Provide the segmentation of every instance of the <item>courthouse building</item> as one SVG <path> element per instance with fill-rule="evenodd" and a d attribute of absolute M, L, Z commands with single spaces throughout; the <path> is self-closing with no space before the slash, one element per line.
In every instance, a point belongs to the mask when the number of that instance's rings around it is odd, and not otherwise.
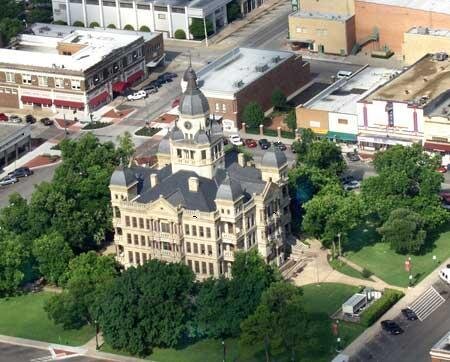
<path fill-rule="evenodd" d="M 195 72 L 190 68 L 186 75 L 187 85 L 180 100 L 179 119 L 160 144 L 157 152 L 158 164 L 154 169 L 134 166 L 117 168 L 111 177 L 110 186 L 117 259 L 126 267 L 141 264 L 150 259 L 184 263 L 192 269 L 199 279 L 210 277 L 229 276 L 236 251 L 256 249 L 267 262 L 280 265 L 284 262 L 291 221 L 287 180 L 288 164 L 283 152 L 273 149 L 266 151 L 257 167 L 247 165 L 243 155 L 232 152 L 225 155 L 222 126 L 211 118 L 208 101 L 198 87 Z"/>

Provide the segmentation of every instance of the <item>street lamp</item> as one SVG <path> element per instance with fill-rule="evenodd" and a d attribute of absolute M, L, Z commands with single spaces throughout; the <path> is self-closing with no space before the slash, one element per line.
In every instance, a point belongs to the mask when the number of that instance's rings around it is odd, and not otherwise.
<path fill-rule="evenodd" d="M 222 340 L 223 352 L 223 362 L 226 362 L 226 347 L 225 342 L 226 341 Z"/>
<path fill-rule="evenodd" d="M 98 321 L 96 320 L 94 320 L 96 331 L 96 337 L 95 335 L 96 341 L 96 350 L 99 350 L 98 338 L 98 334 L 99 330 Z"/>

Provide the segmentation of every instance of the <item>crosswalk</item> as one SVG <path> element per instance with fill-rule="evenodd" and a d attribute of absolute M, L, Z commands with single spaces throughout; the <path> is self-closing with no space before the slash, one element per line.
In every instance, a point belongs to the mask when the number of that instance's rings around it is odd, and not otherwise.
<path fill-rule="evenodd" d="M 436 290 L 432 285 L 429 289 L 428 289 L 411 304 L 409 308 L 414 311 L 420 321 L 424 320 L 440 306 L 446 301 Z"/>
<path fill-rule="evenodd" d="M 45 356 L 37 358 L 30 359 L 30 362 L 46 362 L 54 360 L 52 359 L 54 358 L 50 355 L 51 356 Z"/>

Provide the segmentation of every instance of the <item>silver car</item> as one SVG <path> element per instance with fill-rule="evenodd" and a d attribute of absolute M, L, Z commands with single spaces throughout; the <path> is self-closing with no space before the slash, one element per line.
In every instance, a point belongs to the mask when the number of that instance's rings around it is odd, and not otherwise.
<path fill-rule="evenodd" d="M 4 186 L 16 183 L 19 181 L 15 176 L 9 175 L 0 180 L 0 186 Z"/>

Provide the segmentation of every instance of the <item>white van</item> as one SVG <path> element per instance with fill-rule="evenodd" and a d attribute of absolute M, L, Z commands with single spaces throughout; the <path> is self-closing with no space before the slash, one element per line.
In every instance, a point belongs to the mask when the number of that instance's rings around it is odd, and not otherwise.
<path fill-rule="evenodd" d="M 349 78 L 353 73 L 351 71 L 347 71 L 341 70 L 339 72 L 338 70 L 336 77 L 338 78 L 336 79 Z"/>
<path fill-rule="evenodd" d="M 439 276 L 442 280 L 448 284 L 450 284 L 450 265 L 447 265 L 447 267 L 441 270 L 440 269 Z"/>

